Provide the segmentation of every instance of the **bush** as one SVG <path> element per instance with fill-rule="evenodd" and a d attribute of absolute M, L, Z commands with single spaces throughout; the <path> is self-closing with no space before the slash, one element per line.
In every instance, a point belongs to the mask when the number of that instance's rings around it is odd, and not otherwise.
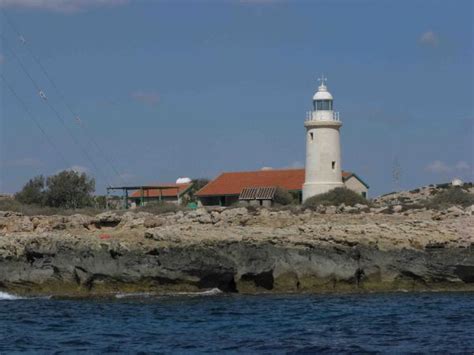
<path fill-rule="evenodd" d="M 22 190 L 15 195 L 15 200 L 21 204 L 41 206 L 47 206 L 57 208 L 68 208 L 75 209 L 94 206 L 101 207 L 105 204 L 105 198 L 99 198 L 95 199 L 92 195 L 95 189 L 95 182 L 93 178 L 89 177 L 84 173 L 79 173 L 68 169 L 46 179 L 40 175 L 29 180 L 22 189 Z"/>
<path fill-rule="evenodd" d="M 430 199 L 425 202 L 427 208 L 434 209 L 445 209 L 451 206 L 457 205 L 465 208 L 470 206 L 474 204 L 474 194 L 463 190 L 461 187 L 452 187 L 440 192 Z"/>
<path fill-rule="evenodd" d="M 102 209 L 106 209 L 107 199 L 107 197 L 103 195 L 101 195 L 93 197 L 93 205 L 95 208 Z"/>
<path fill-rule="evenodd" d="M 45 183 L 45 178 L 41 175 L 33 178 L 28 181 L 24 186 L 21 191 L 15 194 L 14 197 L 18 202 L 25 204 L 29 204 L 44 205 L 46 196 L 44 191 Z"/>
<path fill-rule="evenodd" d="M 277 186 L 273 200 L 274 203 L 281 205 L 289 205 L 294 203 L 295 202 L 293 197 L 290 192 L 285 189 L 278 187 Z"/>
<path fill-rule="evenodd" d="M 347 206 L 353 206 L 356 204 L 363 204 L 368 205 L 368 201 L 363 197 L 359 194 L 355 192 L 344 187 L 338 187 L 328 192 L 314 196 L 308 199 L 304 202 L 304 206 L 308 208 L 315 209 L 320 205 L 331 206 L 337 206 L 344 203 Z"/>
<path fill-rule="evenodd" d="M 74 209 L 92 206 L 93 202 L 92 194 L 95 189 L 95 183 L 94 179 L 89 177 L 84 173 L 80 173 L 70 170 L 63 171 L 53 176 L 48 177 L 46 181 L 47 188 L 46 193 L 46 205 L 53 207 L 74 208 Z"/>

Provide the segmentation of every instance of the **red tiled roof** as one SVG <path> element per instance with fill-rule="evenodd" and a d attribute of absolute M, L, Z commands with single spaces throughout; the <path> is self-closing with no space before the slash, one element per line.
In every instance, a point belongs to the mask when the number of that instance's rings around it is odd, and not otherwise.
<path fill-rule="evenodd" d="M 305 179 L 305 169 L 285 169 L 283 170 L 265 170 L 242 172 L 231 172 L 223 173 L 201 189 L 195 194 L 198 196 L 226 195 L 239 195 L 243 189 L 249 187 L 266 187 L 277 186 L 289 190 L 301 190 Z M 349 172 L 343 172 L 343 178 L 346 179 L 353 174 Z"/>
<path fill-rule="evenodd" d="M 143 193 L 145 198 L 150 197 L 160 197 L 160 195 L 164 197 L 176 197 L 178 190 L 180 195 L 191 187 L 192 183 L 186 183 L 182 184 L 158 184 L 153 186 L 162 187 L 173 187 L 171 188 L 162 189 L 160 194 L 160 189 L 156 189 L 144 190 Z M 130 195 L 131 198 L 141 198 L 141 191 L 137 190 Z"/>

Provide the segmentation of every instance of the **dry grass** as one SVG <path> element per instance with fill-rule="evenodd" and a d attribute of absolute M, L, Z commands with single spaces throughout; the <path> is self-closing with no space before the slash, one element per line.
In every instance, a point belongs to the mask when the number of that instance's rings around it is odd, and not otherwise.
<path fill-rule="evenodd" d="M 162 214 L 187 210 L 188 209 L 184 207 L 173 203 L 163 202 L 156 202 L 152 203 L 149 203 L 144 206 L 139 207 L 135 209 L 134 210 L 134 211 L 141 212 L 146 212 L 154 214 Z"/>
<path fill-rule="evenodd" d="M 32 205 L 23 204 L 13 199 L 4 199 L 0 201 L 0 211 L 6 211 L 17 212 L 27 216 L 42 215 L 46 216 L 55 215 L 61 215 L 66 216 L 76 214 L 80 214 L 92 216 L 100 213 L 106 211 L 102 209 L 98 209 L 90 207 L 89 208 L 73 209 L 56 208 L 44 206 Z"/>
<path fill-rule="evenodd" d="M 440 210 L 448 208 L 452 206 L 458 206 L 466 208 L 474 204 L 474 194 L 464 190 L 462 187 L 451 187 L 438 193 L 424 203 L 425 207 L 432 209 L 436 209 Z"/>

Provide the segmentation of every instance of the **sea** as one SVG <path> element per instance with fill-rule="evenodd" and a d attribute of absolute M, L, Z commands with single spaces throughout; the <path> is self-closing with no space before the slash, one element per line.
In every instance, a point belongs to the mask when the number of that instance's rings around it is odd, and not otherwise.
<path fill-rule="evenodd" d="M 163 295 L 147 294 L 118 294 L 108 298 L 84 299 L 24 298 L 0 292 L 0 353 L 101 353 L 170 353 L 187 354 L 202 353 L 291 354 L 376 353 L 474 353 L 474 293 L 408 293 L 329 295 L 252 295 L 224 294 L 215 289 L 204 293 Z"/>

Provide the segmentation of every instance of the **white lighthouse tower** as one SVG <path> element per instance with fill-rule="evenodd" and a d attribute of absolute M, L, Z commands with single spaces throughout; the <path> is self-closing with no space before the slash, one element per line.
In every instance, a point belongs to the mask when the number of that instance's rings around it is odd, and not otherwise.
<path fill-rule="evenodd" d="M 318 80 L 322 83 L 313 97 L 313 110 L 307 113 L 307 117 L 305 121 L 306 135 L 306 151 L 305 182 L 303 186 L 303 201 L 312 196 L 326 192 L 338 187 L 344 186 L 342 180 L 341 167 L 340 134 L 339 130 L 342 125 L 339 118 L 339 113 L 333 111 L 333 97 L 327 89 L 325 82 L 327 79 L 323 77 Z"/>

